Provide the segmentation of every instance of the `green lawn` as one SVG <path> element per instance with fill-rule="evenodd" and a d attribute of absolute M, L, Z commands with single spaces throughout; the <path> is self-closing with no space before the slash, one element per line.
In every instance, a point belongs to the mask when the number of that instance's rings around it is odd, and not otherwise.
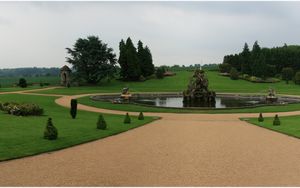
<path fill-rule="evenodd" d="M 163 79 L 151 79 L 144 82 L 125 82 L 114 80 L 109 83 L 104 83 L 98 86 L 85 86 L 81 87 L 61 88 L 53 90 L 43 91 L 39 91 L 39 93 L 46 93 L 59 94 L 72 95 L 88 93 L 104 93 L 115 92 L 119 93 L 125 87 L 129 87 L 131 92 L 169 92 L 182 92 L 187 86 L 190 77 L 192 76 L 193 72 L 185 71 L 178 71 L 176 76 L 171 77 L 167 77 Z M 274 88 L 277 93 L 285 94 L 289 94 L 300 95 L 300 86 L 292 83 L 288 84 L 284 82 L 274 83 L 252 83 L 248 81 L 242 80 L 232 80 L 228 77 L 218 75 L 218 72 L 211 71 L 207 71 L 207 75 L 209 80 L 210 88 L 218 92 L 248 93 L 266 93 L 270 87 Z"/>
<path fill-rule="evenodd" d="M 288 116 L 284 117 L 279 117 L 281 124 L 280 126 L 274 126 L 273 123 L 273 117 L 271 118 L 263 118 L 265 119 L 264 122 L 258 122 L 257 118 L 250 118 L 250 119 L 246 121 L 248 122 L 258 126 L 269 129 L 275 131 L 291 136 L 298 138 L 300 138 L 300 123 L 299 125 L 300 120 L 300 116 Z"/>
<path fill-rule="evenodd" d="M 150 122 L 156 118 L 150 117 L 145 117 L 145 120 L 137 120 L 137 117 L 132 117 L 132 123 L 129 125 L 123 123 L 124 116 L 118 115 L 104 114 L 104 117 L 108 125 L 108 130 L 100 130 L 96 129 L 96 124 L 98 117 L 97 113 L 82 111 L 78 111 L 78 118 L 74 120 L 70 118 L 69 109 L 58 106 L 54 101 L 56 97 L 33 96 L 27 95 L 12 94 L 8 95 L 0 95 L 0 101 L 5 102 L 9 101 L 22 102 L 33 102 L 33 101 L 45 109 L 45 115 L 38 117 L 33 116 L 29 117 L 19 117 L 6 114 L 0 111 L 0 161 L 32 155 L 56 150 L 68 147 L 90 141 L 102 138 L 135 128 Z M 58 130 L 58 139 L 54 141 L 51 141 L 43 139 L 43 133 L 48 117 L 52 117 L 54 126 L 56 126 Z"/>
<path fill-rule="evenodd" d="M 249 113 L 270 112 L 276 112 L 295 111 L 300 110 L 300 103 L 285 105 L 281 105 L 267 106 L 251 108 L 237 109 L 221 109 L 203 110 L 199 110 L 177 109 L 152 107 L 148 107 L 140 105 L 128 104 L 112 104 L 111 102 L 101 101 L 95 101 L 90 99 L 90 97 L 83 97 L 78 99 L 79 103 L 100 108 L 108 109 L 113 110 L 117 110 L 133 112 L 160 112 L 181 113 L 210 113 L 214 114 L 221 113 Z"/>

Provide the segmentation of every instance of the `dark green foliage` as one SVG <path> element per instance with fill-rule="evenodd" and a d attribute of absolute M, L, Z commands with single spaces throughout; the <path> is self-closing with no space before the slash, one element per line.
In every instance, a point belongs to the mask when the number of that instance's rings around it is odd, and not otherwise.
<path fill-rule="evenodd" d="M 7 112 L 9 114 L 19 116 L 31 116 L 29 115 L 37 116 L 41 116 L 44 112 L 45 111 L 36 104 L 28 103 L 24 103 L 20 104 L 15 102 L 7 102 L 5 103 L 1 103 L 0 106 L 0 110 Z"/>
<path fill-rule="evenodd" d="M 144 117 L 143 112 L 140 112 L 138 118 L 138 120 L 144 120 Z"/>
<path fill-rule="evenodd" d="M 236 68 L 232 67 L 230 71 L 230 78 L 233 80 L 237 80 L 239 77 L 239 73 Z"/>
<path fill-rule="evenodd" d="M 71 99 L 71 104 L 70 113 L 73 119 L 75 119 L 77 114 L 77 99 Z"/>
<path fill-rule="evenodd" d="M 264 120 L 262 113 L 260 113 L 258 119 L 259 122 L 263 122 Z"/>
<path fill-rule="evenodd" d="M 151 53 L 150 50 L 147 46 L 143 48 L 143 44 L 140 40 L 138 43 L 138 49 L 136 49 L 130 38 L 128 38 L 125 44 L 124 40 L 121 40 L 119 47 L 120 53 L 118 63 L 119 63 L 121 68 L 120 72 L 120 76 L 125 80 L 132 81 L 136 81 L 140 80 L 141 76 L 146 77 L 151 76 L 154 72 L 154 66 Z"/>
<path fill-rule="evenodd" d="M 126 113 L 124 120 L 124 124 L 130 124 L 131 123 L 131 119 L 128 113 Z"/>
<path fill-rule="evenodd" d="M 44 138 L 49 140 L 53 140 L 57 139 L 58 133 L 58 132 L 55 126 L 53 125 L 51 117 L 50 119 L 49 117 L 47 123 L 44 133 Z"/>
<path fill-rule="evenodd" d="M 287 85 L 290 79 L 291 80 L 292 80 L 294 76 L 294 72 L 292 68 L 288 67 L 284 68 L 282 70 L 282 79 L 286 81 Z"/>
<path fill-rule="evenodd" d="M 73 65 L 74 73 L 73 72 L 74 79 L 82 79 L 91 84 L 95 84 L 100 82 L 101 80 L 106 79 L 113 77 L 116 70 L 115 66 L 116 62 L 116 56 L 113 52 L 112 48 L 107 47 L 107 44 L 103 43 L 98 37 L 94 36 L 90 36 L 85 39 L 79 38 L 76 42 L 73 49 L 67 48 L 67 53 L 72 57 L 67 57 L 67 62 Z"/>
<path fill-rule="evenodd" d="M 156 77 L 159 79 L 163 79 L 164 77 L 165 69 L 163 67 L 159 67 L 158 69 L 157 67 L 156 73 Z"/>
<path fill-rule="evenodd" d="M 300 71 L 298 71 L 295 75 L 295 76 L 294 80 L 295 84 L 300 84 Z"/>
<path fill-rule="evenodd" d="M 18 86 L 22 88 L 26 88 L 27 87 L 27 83 L 26 79 L 22 78 L 20 78 L 19 81 Z"/>
<path fill-rule="evenodd" d="M 279 126 L 281 123 L 277 114 L 276 114 L 273 121 L 273 125 L 275 126 Z"/>
<path fill-rule="evenodd" d="M 147 77 L 153 74 L 154 72 L 155 71 L 153 62 L 152 57 L 150 50 L 147 46 L 144 49 L 143 44 L 141 41 L 138 41 L 138 52 L 137 52 L 139 64 L 140 64 L 142 75 L 145 77 Z"/>
<path fill-rule="evenodd" d="M 222 73 L 229 73 L 231 69 L 231 65 L 228 63 L 222 63 L 224 64 L 220 64 L 219 67 L 219 71 Z"/>
<path fill-rule="evenodd" d="M 235 68 L 242 74 L 247 74 L 250 76 L 254 76 L 262 78 L 263 80 L 271 77 L 275 77 L 275 75 L 282 74 L 283 68 L 287 67 L 291 68 L 295 72 L 300 71 L 300 46 L 286 45 L 281 47 L 265 48 L 260 47 L 257 41 L 253 45 L 251 52 L 246 42 L 241 53 L 228 55 L 224 56 L 223 64 L 219 66 L 220 68 L 220 72 L 224 73 L 225 72 L 229 73 L 229 68 L 228 70 L 229 65 Z M 285 76 L 281 76 L 286 79 L 285 81 L 291 80 L 289 75 L 287 80 Z"/>
<path fill-rule="evenodd" d="M 101 113 L 98 118 L 97 127 L 97 129 L 105 130 L 107 127 L 106 121 L 105 121 L 103 116 Z"/>

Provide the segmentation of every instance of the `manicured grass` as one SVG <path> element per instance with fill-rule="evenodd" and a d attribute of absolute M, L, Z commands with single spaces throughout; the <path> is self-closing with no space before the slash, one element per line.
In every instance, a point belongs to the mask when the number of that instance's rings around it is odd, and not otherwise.
<path fill-rule="evenodd" d="M 25 78 L 27 82 L 27 83 L 38 84 L 42 82 L 43 83 L 49 83 L 51 85 L 56 85 L 60 83 L 60 79 L 59 76 L 43 76 L 39 77 L 22 77 Z M 19 80 L 21 77 L 0 77 L 0 83 L 1 87 L 11 87 L 19 82 Z"/>
<path fill-rule="evenodd" d="M 29 86 L 25 88 L 18 87 L 14 87 L 0 88 L 0 93 L 3 92 L 9 92 L 22 91 L 35 89 L 39 89 L 43 88 L 43 87 L 41 87 L 36 85 L 34 86 Z M 45 88 L 46 88 L 45 86 L 44 89 Z"/>
<path fill-rule="evenodd" d="M 228 109 L 206 110 L 199 110 L 177 109 L 160 108 L 154 107 L 148 107 L 139 105 L 129 104 L 112 104 L 111 102 L 97 101 L 91 100 L 90 97 L 83 97 L 78 99 L 79 103 L 100 108 L 108 109 L 113 110 L 117 110 L 133 112 L 141 112 L 139 111 L 148 112 L 163 112 L 168 113 L 166 112 L 173 113 L 210 113 L 214 114 L 221 113 L 249 113 L 270 112 L 276 112 L 295 111 L 300 110 L 300 103 L 285 105 L 266 106 L 253 108 L 235 109 Z"/>
<path fill-rule="evenodd" d="M 104 114 L 104 117 L 107 122 L 108 128 L 107 130 L 100 130 L 96 129 L 96 124 L 98 117 L 98 113 L 95 113 L 83 111 L 78 111 L 77 119 L 72 119 L 69 113 L 69 109 L 59 106 L 54 102 L 55 97 L 36 96 L 13 94 L 8 95 L 0 95 L 0 101 L 5 102 L 11 101 L 20 102 L 33 102 L 38 104 L 45 109 L 45 115 L 38 117 L 33 116 L 27 117 L 18 117 L 0 112 L 0 161 L 32 155 L 56 150 L 95 140 L 102 138 L 132 129 L 153 121 L 156 118 L 150 117 L 145 117 L 145 120 L 137 120 L 137 117 L 131 115 L 132 123 L 130 124 L 123 124 L 124 116 L 118 115 Z M 43 134 L 48 117 L 52 117 L 54 126 L 56 126 L 58 130 L 58 139 L 54 141 L 51 141 L 43 139 Z"/>
<path fill-rule="evenodd" d="M 163 79 L 151 79 L 144 82 L 125 82 L 114 80 L 109 83 L 104 83 L 101 85 L 92 87 L 92 86 L 75 87 L 67 88 L 61 88 L 52 90 L 44 91 L 39 91 L 39 93 L 47 93 L 58 94 L 73 95 L 87 93 L 106 93 L 115 92 L 120 93 L 123 87 L 129 87 L 131 92 L 181 92 L 186 89 L 190 78 L 194 72 L 186 71 L 178 71 L 176 76 L 171 77 L 167 77 Z M 211 71 L 207 71 L 207 75 L 209 80 L 209 84 L 211 89 L 217 92 L 244 93 L 267 93 L 268 88 L 274 88 L 277 93 L 283 94 L 287 94 L 300 95 L 300 86 L 293 83 L 287 84 L 283 81 L 278 83 L 252 83 L 248 81 L 242 80 L 232 80 L 228 77 L 220 76 L 217 72 Z"/>
<path fill-rule="evenodd" d="M 277 126 L 275 126 L 273 125 L 273 121 L 274 117 L 272 117 L 264 118 L 264 122 L 258 122 L 257 118 L 251 118 L 246 121 L 255 125 L 269 129 L 275 131 L 291 136 L 298 138 L 300 138 L 300 123 L 299 125 L 300 120 L 300 116 L 292 116 L 280 117 L 279 115 L 280 122 L 281 120 L 281 125 Z"/>

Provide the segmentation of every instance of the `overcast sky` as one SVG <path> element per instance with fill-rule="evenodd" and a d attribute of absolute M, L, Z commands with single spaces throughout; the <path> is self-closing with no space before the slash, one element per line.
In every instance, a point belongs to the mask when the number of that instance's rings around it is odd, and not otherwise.
<path fill-rule="evenodd" d="M 23 67 L 59 67 L 65 65 L 66 47 L 71 47 L 79 37 L 83 38 L 92 35 L 96 35 L 113 49 L 118 56 L 118 44 L 121 39 L 126 39 L 129 35 L 135 44 L 140 40 L 150 47 L 155 65 L 161 65 L 209 63 L 221 63 L 224 55 L 239 52 L 246 41 L 251 48 L 256 39 L 262 47 L 280 46 L 285 43 L 290 44 L 300 44 L 300 2 L 0 2 L 0 68 Z"/>

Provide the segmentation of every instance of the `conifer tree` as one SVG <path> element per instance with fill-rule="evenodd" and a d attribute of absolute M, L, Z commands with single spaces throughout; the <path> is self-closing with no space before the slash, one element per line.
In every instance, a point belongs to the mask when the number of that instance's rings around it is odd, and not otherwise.
<path fill-rule="evenodd" d="M 98 118 L 97 127 L 97 129 L 105 130 L 107 127 L 106 121 L 105 120 L 102 114 L 100 114 Z"/>
<path fill-rule="evenodd" d="M 53 140 L 57 139 L 58 133 L 57 129 L 56 128 L 53 124 L 52 122 L 52 118 L 48 118 L 47 125 L 44 132 L 44 138 L 49 140 Z"/>
<path fill-rule="evenodd" d="M 131 119 L 128 113 L 126 113 L 124 120 L 124 124 L 130 124 L 131 123 Z"/>
<path fill-rule="evenodd" d="M 144 117 L 143 112 L 140 112 L 138 118 L 138 120 L 144 120 Z"/>
<path fill-rule="evenodd" d="M 260 113 L 258 119 L 259 122 L 263 122 L 264 120 L 262 113 Z"/>
<path fill-rule="evenodd" d="M 127 80 L 128 72 L 127 73 L 128 69 L 128 65 L 126 55 L 126 45 L 123 39 L 122 39 L 119 44 L 119 51 L 120 51 L 118 62 L 121 68 L 120 72 L 120 76 L 125 80 Z"/>
<path fill-rule="evenodd" d="M 133 81 L 139 80 L 139 79 L 141 75 L 141 70 L 140 66 L 138 62 L 138 58 L 137 54 L 136 49 L 133 44 L 130 38 L 128 38 L 126 42 L 126 61 L 128 66 L 127 75 L 127 79 Z"/>
<path fill-rule="evenodd" d="M 77 99 L 71 99 L 71 106 L 70 113 L 73 119 L 75 119 L 77 114 Z"/>

